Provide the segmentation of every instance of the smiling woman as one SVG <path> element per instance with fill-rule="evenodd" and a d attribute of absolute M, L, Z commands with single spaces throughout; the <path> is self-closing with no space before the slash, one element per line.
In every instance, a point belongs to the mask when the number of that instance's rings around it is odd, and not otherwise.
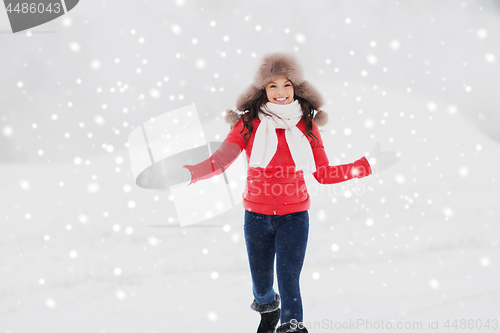
<path fill-rule="evenodd" d="M 304 179 L 304 174 L 312 174 L 320 184 L 335 184 L 355 178 L 363 178 L 373 173 L 365 156 L 351 163 L 330 166 L 318 126 L 325 123 L 327 119 L 319 109 L 324 102 L 317 90 L 303 78 L 301 66 L 293 55 L 285 53 L 275 53 L 264 56 L 253 84 L 238 98 L 237 109 L 246 111 L 236 118 L 224 142 L 233 149 L 234 154 L 229 154 L 222 145 L 211 157 L 196 165 L 183 165 L 193 173 L 191 183 L 209 178 L 215 170 L 225 170 L 241 152 L 245 150 L 247 165 L 247 176 L 243 195 L 244 219 L 244 233 L 253 285 L 252 290 L 254 299 L 250 307 L 262 316 L 256 333 L 281 333 L 308 333 L 303 324 L 303 310 L 299 283 L 308 240 L 310 197 Z M 273 289 L 275 260 L 279 294 Z M 281 325 L 275 328 L 280 320 Z"/>
<path fill-rule="evenodd" d="M 247 178 L 242 200 L 245 211 L 245 237 L 252 279 L 254 300 L 250 307 L 262 315 L 257 333 L 274 332 L 279 320 L 282 324 L 276 329 L 277 333 L 291 332 L 308 333 L 305 327 L 292 327 L 293 322 L 303 323 L 303 313 L 299 282 L 308 239 L 310 198 L 305 185 L 304 174 L 312 174 L 322 184 L 331 184 L 368 176 L 371 172 L 370 166 L 364 157 L 355 162 L 337 167 L 351 169 L 355 167 L 365 171 L 355 175 L 346 171 L 345 177 L 332 175 L 337 166 L 330 166 L 324 150 L 318 125 L 326 123 L 327 117 L 319 109 L 324 101 L 317 90 L 303 78 L 302 68 L 293 54 L 277 53 L 264 56 L 253 84 L 237 100 L 237 110 L 246 110 L 236 120 L 224 142 L 236 145 L 235 156 L 244 150 L 247 158 Z M 211 171 L 228 165 L 231 160 L 223 147 L 217 150 L 210 158 L 194 166 L 183 165 L 192 172 L 192 183 L 206 178 L 201 170 Z M 279 294 L 274 291 L 273 282 L 275 257 L 276 259 Z M 278 172 L 286 167 L 287 173 Z"/>
<path fill-rule="evenodd" d="M 294 97 L 294 90 L 292 82 L 284 76 L 280 76 L 268 84 L 265 89 L 268 101 L 272 103 L 279 104 L 288 104 L 292 102 Z"/>

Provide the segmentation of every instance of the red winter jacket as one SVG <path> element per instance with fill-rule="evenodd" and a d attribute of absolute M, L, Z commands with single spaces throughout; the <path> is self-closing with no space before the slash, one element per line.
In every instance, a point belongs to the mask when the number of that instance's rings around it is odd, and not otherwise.
<path fill-rule="evenodd" d="M 260 123 L 260 119 L 256 118 L 252 121 L 253 127 L 253 132 L 246 146 L 240 133 L 244 127 L 241 120 L 233 127 L 218 150 L 208 159 L 196 165 L 184 165 L 190 170 L 192 177 L 191 184 L 203 179 L 207 179 L 220 174 L 237 158 L 243 149 L 245 149 L 248 172 L 243 197 L 243 205 L 246 210 L 269 215 L 282 215 L 310 209 L 310 197 L 307 190 L 302 170 L 297 171 L 285 138 L 284 129 L 276 129 L 278 140 L 277 151 L 266 168 L 248 166 L 252 150 L 256 130 Z M 370 175 L 372 171 L 367 160 L 363 157 L 352 163 L 334 166 L 330 166 L 317 125 L 313 123 L 313 133 L 318 139 L 316 147 L 314 139 L 306 136 L 311 144 L 317 171 L 312 174 L 320 184 L 332 184 L 342 182 L 356 177 L 360 178 Z M 296 125 L 304 134 L 306 130 L 306 124 L 303 117 Z"/>

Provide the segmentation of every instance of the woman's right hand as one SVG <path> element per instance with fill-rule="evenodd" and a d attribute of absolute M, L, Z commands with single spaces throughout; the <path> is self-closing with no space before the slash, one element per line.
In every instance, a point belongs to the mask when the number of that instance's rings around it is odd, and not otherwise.
<path fill-rule="evenodd" d="M 191 172 L 184 166 L 182 167 L 168 170 L 168 171 L 165 176 L 166 186 L 171 186 L 191 181 Z"/>

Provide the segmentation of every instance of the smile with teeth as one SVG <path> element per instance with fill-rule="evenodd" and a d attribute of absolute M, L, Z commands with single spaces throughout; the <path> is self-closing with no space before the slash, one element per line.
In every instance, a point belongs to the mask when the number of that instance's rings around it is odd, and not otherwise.
<path fill-rule="evenodd" d="M 283 101 L 287 100 L 287 97 L 281 97 L 279 98 L 275 98 L 275 100 L 279 101 Z"/>

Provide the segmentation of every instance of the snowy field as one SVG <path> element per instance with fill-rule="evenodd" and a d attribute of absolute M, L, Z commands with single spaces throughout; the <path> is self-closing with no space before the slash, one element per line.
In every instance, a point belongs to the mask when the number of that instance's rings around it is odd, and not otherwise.
<path fill-rule="evenodd" d="M 404 3 L 371 1 L 361 10 L 359 1 L 319 2 L 309 9 L 305 1 L 264 3 L 214 1 L 211 6 L 201 1 L 181 0 L 123 8 L 117 0 L 99 4 L 83 1 L 69 15 L 32 30 L 55 32 L 7 35 L 8 21 L 0 9 L 0 88 L 0 229 L 0 333 L 66 333 L 255 332 L 260 316 L 249 308 L 253 298 L 243 233 L 243 205 L 193 227 L 180 228 L 169 191 L 148 190 L 136 187 L 125 142 L 131 130 L 151 117 L 196 102 L 208 140 L 223 140 L 229 128 L 220 115 L 250 82 L 260 55 L 279 50 L 295 52 L 304 65 L 305 75 L 324 95 L 330 122 L 320 130 L 331 165 L 349 163 L 368 153 L 379 140 L 383 150 L 398 150 L 402 161 L 382 173 L 336 185 L 319 185 L 311 176 L 306 180 L 312 198 L 309 242 L 301 282 L 305 321 L 311 332 L 500 332 L 500 187 L 499 96 L 492 87 L 500 85 L 498 73 L 500 6 L 492 1 L 409 1 Z M 299 20 L 298 11 L 311 18 L 313 9 L 325 8 L 315 25 Z M 281 3 L 295 20 L 271 19 Z M 376 17 L 395 17 L 393 24 L 378 22 Z M 286 39 L 272 45 L 272 38 Z M 113 12 L 124 19 L 110 18 Z"/>

